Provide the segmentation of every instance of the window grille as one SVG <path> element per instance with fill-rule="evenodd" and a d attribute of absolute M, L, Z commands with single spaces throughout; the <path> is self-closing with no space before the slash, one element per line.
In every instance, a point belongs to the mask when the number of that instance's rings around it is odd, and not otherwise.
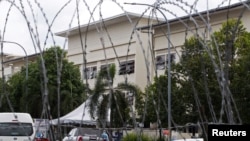
<path fill-rule="evenodd" d="M 121 62 L 119 66 L 119 75 L 129 74 L 134 73 L 134 64 L 135 64 L 134 60 L 128 60 L 130 61 Z"/>

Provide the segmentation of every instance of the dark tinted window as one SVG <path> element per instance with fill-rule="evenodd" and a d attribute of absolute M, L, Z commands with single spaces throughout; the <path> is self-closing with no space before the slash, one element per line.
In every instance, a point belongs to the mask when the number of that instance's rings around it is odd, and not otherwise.
<path fill-rule="evenodd" d="M 31 136 L 33 133 L 33 128 L 31 123 L 0 123 L 0 136 Z"/>
<path fill-rule="evenodd" d="M 135 63 L 134 60 L 130 60 L 130 61 L 121 62 L 120 64 L 119 75 L 128 74 L 134 73 L 134 67 Z"/>

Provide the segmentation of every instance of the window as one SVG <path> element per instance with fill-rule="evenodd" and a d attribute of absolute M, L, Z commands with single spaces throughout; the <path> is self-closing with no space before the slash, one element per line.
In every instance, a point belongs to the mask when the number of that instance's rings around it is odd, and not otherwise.
<path fill-rule="evenodd" d="M 134 60 L 130 60 L 130 61 L 121 62 L 119 68 L 119 75 L 128 74 L 134 73 L 134 63 L 135 65 Z"/>
<path fill-rule="evenodd" d="M 101 65 L 100 69 L 101 71 L 105 71 L 106 73 L 107 69 L 109 69 L 109 66 L 110 68 L 112 64 L 103 64 L 105 65 Z"/>
<path fill-rule="evenodd" d="M 112 62 L 111 64 L 107 64 L 101 65 L 100 69 L 100 73 L 101 72 L 104 79 L 109 79 L 109 76 L 108 71 L 112 64 L 113 66 L 113 64 Z"/>
<path fill-rule="evenodd" d="M 160 55 L 162 56 L 157 56 L 156 59 L 156 66 L 157 70 L 161 70 L 165 69 L 165 55 Z"/>
<path fill-rule="evenodd" d="M 166 68 L 168 63 L 168 54 L 166 55 L 161 55 L 156 57 L 156 69 L 158 70 L 162 70 Z M 175 61 L 175 54 L 169 54 L 171 55 L 170 58 L 170 63 L 174 63 Z"/>
<path fill-rule="evenodd" d="M 101 65 L 100 70 L 102 71 L 106 71 L 110 65 L 110 64 L 105 65 L 107 64 L 103 65 Z"/>
<path fill-rule="evenodd" d="M 96 78 L 97 72 L 97 68 L 95 65 L 94 67 L 90 67 L 86 68 L 86 73 L 87 79 L 92 79 Z"/>
<path fill-rule="evenodd" d="M 8 123 L 0 123 L 0 136 L 29 136 L 33 134 L 33 127 L 31 123 L 15 123 L 12 122 Z"/>

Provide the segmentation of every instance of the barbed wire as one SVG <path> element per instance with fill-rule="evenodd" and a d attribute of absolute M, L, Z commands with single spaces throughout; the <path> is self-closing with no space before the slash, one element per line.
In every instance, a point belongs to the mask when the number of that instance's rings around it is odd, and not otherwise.
<path fill-rule="evenodd" d="M 222 97 L 219 117 L 216 117 L 215 111 L 212 102 L 211 93 L 209 90 L 206 78 L 204 72 L 204 87 L 208 105 L 213 122 L 222 122 L 225 113 L 229 123 L 233 124 L 238 121 L 242 123 L 236 104 L 225 77 L 225 72 L 221 58 L 217 61 L 215 55 L 221 56 L 219 45 L 213 35 L 213 28 L 210 22 L 210 17 L 213 11 L 209 10 L 207 2 L 207 8 L 202 14 L 198 7 L 200 0 L 194 0 L 191 5 L 187 0 L 178 0 L 174 1 L 166 0 L 156 0 L 153 4 L 137 3 L 130 3 L 128 2 L 123 5 L 116 0 L 109 0 L 113 3 L 125 14 L 127 21 L 131 27 L 131 31 L 126 43 L 125 61 L 127 62 L 131 53 L 132 42 L 136 39 L 138 42 L 138 47 L 142 54 L 146 73 L 146 87 L 150 86 L 153 82 L 151 75 L 156 76 L 157 80 L 159 75 L 156 66 L 156 52 L 153 47 L 152 36 L 151 32 L 147 32 L 147 41 L 143 40 L 139 32 L 140 28 L 139 23 L 145 15 L 148 17 L 147 28 L 152 32 L 154 27 L 162 23 L 169 28 L 159 26 L 164 37 L 167 41 L 166 50 L 170 48 L 171 52 L 175 52 L 180 59 L 181 57 L 177 47 L 171 39 L 171 29 L 169 25 L 172 18 L 168 18 L 167 15 L 171 15 L 174 19 L 182 24 L 185 28 L 185 39 L 187 39 L 189 34 L 197 38 L 203 49 L 208 54 L 213 66 Z M 48 89 L 48 78 L 43 53 L 45 49 L 49 44 L 49 40 L 52 40 L 52 46 L 57 46 L 57 41 L 55 37 L 53 28 L 57 19 L 69 5 L 74 2 L 71 0 L 66 1 L 55 14 L 50 22 L 48 16 L 43 7 L 38 0 L 31 1 L 31 0 L 24 1 L 6 0 L 0 0 L 0 7 L 3 1 L 5 1 L 10 4 L 7 11 L 6 15 L 4 15 L 5 19 L 0 35 L 0 41 L 5 41 L 8 30 L 9 20 L 14 9 L 18 11 L 22 16 L 23 20 L 26 24 L 29 35 L 29 39 L 32 43 L 36 54 L 37 52 L 42 61 L 43 83 L 41 87 L 43 95 L 43 109 L 41 114 L 41 118 L 45 118 L 52 119 L 48 97 L 50 93 Z M 85 0 L 76 0 L 73 9 L 74 9 L 65 34 L 65 38 L 62 47 L 63 50 L 67 50 L 68 37 L 70 36 L 74 20 L 76 19 L 76 28 L 78 31 L 81 50 L 82 58 L 81 70 L 82 80 L 86 84 L 88 97 L 91 97 L 89 84 L 86 71 L 88 62 L 87 51 L 89 48 L 88 39 L 89 41 L 89 27 L 93 25 L 102 47 L 105 65 L 108 65 L 110 59 L 106 50 L 109 43 L 114 53 L 114 58 L 121 66 L 121 56 L 119 56 L 114 40 L 114 36 L 110 33 L 103 14 L 103 3 L 108 0 L 99 0 L 96 5 L 92 6 Z M 58 115 L 60 119 L 60 105 L 60 94 L 61 74 L 63 66 L 63 53 L 59 57 L 55 49 L 56 56 L 57 74 Z M 194 96 L 194 100 L 197 105 L 200 119 L 198 120 L 204 123 L 209 122 L 206 117 L 201 111 L 201 103 L 199 95 L 193 79 L 189 73 L 189 80 L 191 84 Z M 132 20 L 124 5 L 128 5 L 136 7 L 140 5 L 145 7 L 144 11 L 140 14 L 136 20 Z M 40 33 L 38 20 L 35 15 L 36 12 L 40 13 L 45 22 L 44 25 L 47 26 L 42 46 L 41 37 L 44 33 Z M 237 27 L 242 17 L 249 9 L 249 1 L 238 0 L 244 7 L 238 16 L 238 20 Z M 212 51 L 207 42 L 198 37 L 208 35 L 214 42 L 217 55 Z M 0 104 L 5 96 L 12 112 L 16 112 L 12 105 L 5 88 L 3 86 L 0 100 Z M 146 91 L 144 109 L 141 123 L 145 122 L 147 108 L 148 108 L 149 93 Z M 157 102 L 153 100 L 153 104 L 157 119 L 160 128 L 163 128 L 159 114 Z M 220 8 L 226 5 L 230 8 L 231 4 L 231 0 L 223 0 L 216 5 L 215 11 Z M 117 97 L 114 95 L 119 116 L 121 121 L 125 124 L 127 123 L 121 113 L 121 109 L 117 103 Z M 85 31 L 82 30 L 81 16 L 89 16 Z M 159 92 L 165 111 L 168 112 L 168 107 L 164 100 L 163 92 Z M 171 114 L 171 121 L 175 128 L 181 128 L 186 125 L 180 125 L 175 121 Z M 113 83 L 108 83 L 108 92 L 113 93 L 115 89 Z M 179 15 L 179 12 L 184 12 L 189 21 L 188 22 Z M 124 83 L 128 84 L 128 74 L 122 75 Z M 132 116 L 134 128 L 137 126 L 136 118 L 134 114 Z M 112 77 L 107 70 L 109 82 L 112 82 Z M 173 11 L 168 8 L 175 7 L 180 11 Z M 93 15 L 98 11 L 99 20 Z M 133 114 L 135 112 L 131 104 L 129 106 Z M 80 13 L 82 9 L 87 10 L 88 13 Z M 3 54 L 3 43 L 1 42 L 1 51 Z M 111 94 L 109 100 L 109 107 L 111 107 Z M 62 137 L 61 128 L 59 128 L 60 138 Z M 203 123 L 200 127 L 205 130 Z M 2 70 L 4 73 L 3 62 L 2 62 Z M 101 128 L 106 128 L 104 123 Z M 236 118 L 234 113 L 232 111 L 236 111 Z M 208 138 L 206 132 L 204 137 Z M 83 112 L 87 111 L 84 107 Z M 204 28 L 204 31 L 198 29 Z M 37 7 L 38 11 L 34 11 Z M 171 76 L 170 72 L 167 76 Z M 230 14 L 228 9 L 227 14 Z M 3 82 L 5 80 L 3 75 Z M 202 70 L 205 71 L 203 66 Z M 170 70 L 172 68 L 166 68 Z M 101 122 L 107 122 L 106 120 Z M 153 69 L 151 70 L 151 65 Z"/>

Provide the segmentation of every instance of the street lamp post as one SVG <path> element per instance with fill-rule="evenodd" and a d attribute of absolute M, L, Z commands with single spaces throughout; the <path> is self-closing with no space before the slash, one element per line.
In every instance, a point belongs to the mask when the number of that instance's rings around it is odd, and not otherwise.
<path fill-rule="evenodd" d="M 144 4 L 140 3 L 126 3 L 124 4 L 139 5 L 143 5 L 147 6 L 152 7 L 160 12 L 164 18 L 167 24 L 167 28 L 168 44 L 168 67 L 167 65 L 168 69 L 168 128 L 169 132 L 168 141 L 172 140 L 171 139 L 171 66 L 170 61 L 171 57 L 170 52 L 171 45 L 170 40 L 170 26 L 166 17 L 164 13 L 159 9 L 157 5 Z"/>
<path fill-rule="evenodd" d="M 9 43 L 19 45 L 17 46 L 21 47 L 25 54 L 26 58 L 26 81 L 28 78 L 28 58 L 27 53 L 23 46 L 18 43 L 10 41 L 0 41 L 0 43 Z M 2 56 L 3 57 L 3 47 L 1 44 L 1 48 Z M 2 60 L 2 66 L 3 64 L 3 59 Z"/>
<path fill-rule="evenodd" d="M 28 77 L 28 58 L 27 53 L 23 46 L 18 43 L 10 41 L 1 41 L 0 39 L 1 47 L 1 55 L 2 59 L 1 57 L 2 72 L 3 82 L 3 86 L 5 86 L 4 82 L 5 83 L 4 69 L 3 64 L 3 43 L 8 43 L 17 45 L 22 48 L 25 54 L 26 58 L 26 77 L 25 78 L 27 83 Z M 26 84 L 25 91 L 27 95 L 27 86 Z M 6 87 L 3 87 L 3 91 L 5 88 Z"/>

